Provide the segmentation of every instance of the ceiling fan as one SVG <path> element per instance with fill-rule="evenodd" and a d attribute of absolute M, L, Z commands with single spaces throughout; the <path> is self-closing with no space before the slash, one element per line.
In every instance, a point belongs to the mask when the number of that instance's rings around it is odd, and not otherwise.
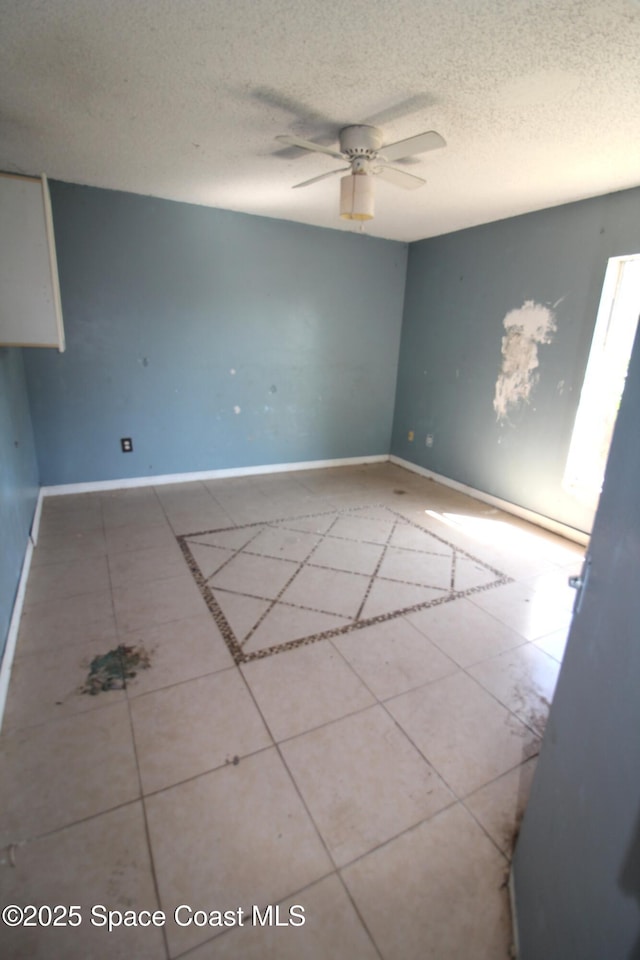
<path fill-rule="evenodd" d="M 447 142 L 436 131 L 429 131 L 398 141 L 384 145 L 382 131 L 376 127 L 362 124 L 347 126 L 341 129 L 339 135 L 339 150 L 291 135 L 280 135 L 275 138 L 284 144 L 326 154 L 339 160 L 346 161 L 349 165 L 328 172 L 294 185 L 294 189 L 304 187 L 349 170 L 349 173 L 341 179 L 340 216 L 346 219 L 367 220 L 373 218 L 374 202 L 372 177 L 377 175 L 396 186 L 406 189 L 417 189 L 427 182 L 422 178 L 391 165 L 389 161 L 398 161 L 414 155 L 445 147 Z"/>

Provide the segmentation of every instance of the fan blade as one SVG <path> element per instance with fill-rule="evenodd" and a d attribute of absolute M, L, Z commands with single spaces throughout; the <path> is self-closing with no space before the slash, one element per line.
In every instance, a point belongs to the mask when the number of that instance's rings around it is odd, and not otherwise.
<path fill-rule="evenodd" d="M 344 158 L 341 153 L 326 146 L 309 141 L 290 135 L 278 135 L 275 139 L 289 146 L 296 146 L 311 151 L 324 153 L 335 158 L 343 160 Z"/>
<path fill-rule="evenodd" d="M 382 147 L 379 155 L 383 156 L 385 160 L 394 161 L 402 159 L 409 156 L 441 148 L 446 146 L 446 142 L 436 131 L 429 131 Z"/>
<path fill-rule="evenodd" d="M 350 169 L 350 167 L 343 167 L 323 174 L 304 181 L 293 186 L 293 189 L 304 187 L 341 173 Z"/>
<path fill-rule="evenodd" d="M 427 182 L 424 179 L 394 167 L 383 165 L 376 170 L 377 175 L 381 176 L 386 181 L 404 189 L 416 189 L 422 186 Z"/>

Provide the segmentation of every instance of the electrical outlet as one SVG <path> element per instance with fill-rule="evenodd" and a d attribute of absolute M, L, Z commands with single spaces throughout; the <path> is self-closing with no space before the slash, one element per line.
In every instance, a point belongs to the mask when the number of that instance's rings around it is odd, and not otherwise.
<path fill-rule="evenodd" d="M 426 439 L 426 446 L 430 448 L 431 447 L 433 446 L 434 439 L 432 434 L 427 434 Z"/>
<path fill-rule="evenodd" d="M 121 438 L 121 448 L 123 453 L 132 452 L 133 450 L 133 444 L 131 438 Z"/>
<path fill-rule="evenodd" d="M 414 432 L 415 431 L 412 430 L 408 431 L 408 440 L 409 442 L 413 442 L 414 440 Z"/>

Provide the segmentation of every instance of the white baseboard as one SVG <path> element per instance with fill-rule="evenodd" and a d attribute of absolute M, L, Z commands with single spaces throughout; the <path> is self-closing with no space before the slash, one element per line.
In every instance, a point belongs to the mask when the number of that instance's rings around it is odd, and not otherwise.
<path fill-rule="evenodd" d="M 44 496 L 43 488 L 40 488 L 39 491 L 33 518 L 30 531 L 30 540 L 34 547 L 37 545 Z"/>
<path fill-rule="evenodd" d="M 555 520 L 434 472 L 397 456 L 384 454 L 378 455 L 242 467 L 184 473 L 124 478 L 105 481 L 97 481 L 47 486 L 41 488 L 32 529 L 31 540 L 36 543 L 43 497 L 76 494 L 179 483 L 252 476 L 309 470 L 390 462 L 496 507 L 582 545 L 589 545 L 589 534 Z"/>
<path fill-rule="evenodd" d="M 588 545 L 590 538 L 589 534 L 547 517 L 441 475 L 391 454 L 389 460 L 393 463 L 465 494 L 476 499 L 494 506 L 503 511 L 519 517 L 581 545 Z"/>
<path fill-rule="evenodd" d="M 389 455 L 378 455 L 310 461 L 232 468 L 186 473 L 127 478 L 105 481 L 98 481 L 48 486 L 43 487 L 41 491 L 43 496 L 53 496 L 84 493 L 197 481 L 280 473 L 314 469 L 324 469 L 333 467 L 354 466 L 374 463 L 389 462 Z"/>
<path fill-rule="evenodd" d="M 14 604 L 8 633 L 0 667 L 0 730 L 2 725 L 11 672 L 15 651 L 25 595 L 33 551 L 33 544 L 30 537 L 28 540 L 16 597 Z"/>

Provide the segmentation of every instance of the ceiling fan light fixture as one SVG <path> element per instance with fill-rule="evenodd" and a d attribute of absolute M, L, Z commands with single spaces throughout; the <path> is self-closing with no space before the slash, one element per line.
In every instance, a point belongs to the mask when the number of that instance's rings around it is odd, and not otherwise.
<path fill-rule="evenodd" d="M 351 173 L 341 178 L 340 193 L 340 215 L 342 219 L 364 221 L 374 218 L 374 201 L 373 178 L 369 175 L 362 173 Z"/>

